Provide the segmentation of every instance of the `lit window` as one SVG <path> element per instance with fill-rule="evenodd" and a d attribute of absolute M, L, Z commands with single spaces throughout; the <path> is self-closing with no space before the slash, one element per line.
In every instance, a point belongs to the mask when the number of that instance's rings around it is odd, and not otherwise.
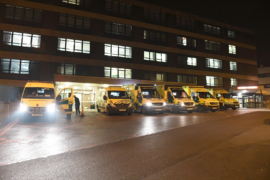
<path fill-rule="evenodd" d="M 105 32 L 107 33 L 120 35 L 127 36 L 132 36 L 132 26 L 116 23 L 110 22 L 109 22 L 105 22 Z"/>
<path fill-rule="evenodd" d="M 231 78 L 230 77 L 231 83 L 231 88 L 233 86 L 237 86 L 237 79 Z"/>
<path fill-rule="evenodd" d="M 90 54 L 90 41 L 85 41 L 70 39 L 62 38 L 58 38 L 58 50 L 61 51 L 75 52 L 78 53 Z"/>
<path fill-rule="evenodd" d="M 131 79 L 132 73 L 131 74 L 131 69 L 117 68 L 108 67 L 104 67 L 104 76 L 108 78 L 112 78 L 127 79 Z"/>
<path fill-rule="evenodd" d="M 229 54 L 236 54 L 236 46 L 232 45 L 228 45 L 229 49 Z"/>
<path fill-rule="evenodd" d="M 126 58 L 132 58 L 132 47 L 116 45 L 109 44 L 105 44 L 104 47 L 104 55 L 109 56 L 121 57 Z"/>
<path fill-rule="evenodd" d="M 235 38 L 235 32 L 231 30 L 228 30 L 228 37 L 233 38 Z"/>
<path fill-rule="evenodd" d="M 217 86 L 222 87 L 223 85 L 223 78 L 221 77 L 207 76 L 206 77 L 206 86 Z"/>
<path fill-rule="evenodd" d="M 197 58 L 191 57 L 187 57 L 187 65 L 192 66 L 197 66 Z"/>
<path fill-rule="evenodd" d="M 222 69 L 222 61 L 217 59 L 207 58 L 206 59 L 206 67 L 218 69 Z"/>
<path fill-rule="evenodd" d="M 164 74 L 160 73 L 156 73 L 156 81 L 164 81 Z"/>
<path fill-rule="evenodd" d="M 24 60 L 12 59 L 1 59 L 1 72 L 4 73 L 22 74 L 38 74 L 39 68 L 39 62 L 37 61 Z"/>
<path fill-rule="evenodd" d="M 63 3 L 73 4 L 76 5 L 80 5 L 80 0 L 62 0 Z"/>
<path fill-rule="evenodd" d="M 149 61 L 165 62 L 167 62 L 167 54 L 163 53 L 158 53 L 154 52 L 144 51 L 144 60 Z"/>
<path fill-rule="evenodd" d="M 40 37 L 42 36 L 38 35 L 25 33 L 13 32 L 8 31 L 4 31 L 3 40 L 4 43 L 8 45 L 15 46 L 29 47 L 36 48 L 40 48 Z"/>
<path fill-rule="evenodd" d="M 230 61 L 230 70 L 233 71 L 237 71 L 237 63 L 235 62 Z"/>

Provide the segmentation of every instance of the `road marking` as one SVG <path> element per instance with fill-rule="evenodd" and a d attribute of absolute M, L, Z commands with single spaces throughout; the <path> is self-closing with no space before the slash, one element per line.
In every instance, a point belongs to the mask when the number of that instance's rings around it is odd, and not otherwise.
<path fill-rule="evenodd" d="M 11 128 L 20 120 L 18 118 L 16 119 L 12 122 L 10 123 L 4 128 L 2 133 L 0 133 L 0 137 Z"/>

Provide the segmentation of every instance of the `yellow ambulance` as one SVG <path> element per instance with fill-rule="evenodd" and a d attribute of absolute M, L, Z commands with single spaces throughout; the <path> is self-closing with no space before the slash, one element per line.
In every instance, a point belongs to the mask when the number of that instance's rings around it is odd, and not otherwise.
<path fill-rule="evenodd" d="M 219 101 L 212 96 L 203 86 L 183 86 L 183 88 L 188 95 L 192 98 L 195 103 L 196 107 L 199 112 L 206 110 L 210 110 L 213 112 L 217 111 L 219 107 Z"/>
<path fill-rule="evenodd" d="M 162 97 L 158 92 L 155 85 L 151 84 L 150 85 L 144 84 L 132 84 L 130 85 L 126 85 L 124 86 L 127 90 L 128 93 L 131 97 L 133 108 L 133 110 L 146 114 L 150 112 L 157 112 L 161 114 L 163 114 L 165 111 L 166 104 Z"/>
<path fill-rule="evenodd" d="M 127 92 L 125 88 L 119 87 L 110 87 L 103 89 L 104 88 L 100 88 L 98 91 L 97 102 L 97 111 L 100 112 L 101 110 L 107 112 L 107 115 L 111 115 L 113 113 L 126 113 L 129 115 L 133 114 L 132 113 L 132 104 Z"/>
<path fill-rule="evenodd" d="M 227 110 L 228 108 L 232 108 L 234 110 L 239 109 L 239 101 L 238 101 L 235 99 L 231 98 L 231 96 L 225 89 L 217 88 L 218 89 L 213 88 L 212 89 L 208 89 L 208 90 L 221 104 L 221 96 L 223 96 L 223 99 L 224 97 L 222 104 L 223 102 L 223 110 Z"/>
<path fill-rule="evenodd" d="M 72 106 L 74 102 L 73 95 L 73 88 L 65 88 L 61 90 L 57 96 L 55 96 L 55 88 L 53 83 L 51 82 L 47 82 L 29 81 L 31 82 L 27 82 L 24 88 L 21 99 L 20 106 L 20 115 L 23 119 L 24 118 L 28 116 L 39 117 L 47 117 L 50 119 L 54 119 L 55 117 L 56 109 L 58 109 L 66 114 L 67 114 L 67 118 L 70 118 L 72 113 Z"/>
<path fill-rule="evenodd" d="M 169 85 L 158 85 L 157 88 L 157 90 L 162 97 L 163 95 L 163 98 L 166 103 L 166 110 L 172 111 L 173 113 L 177 113 L 180 111 L 188 111 L 188 113 L 192 113 L 195 108 L 195 103 L 187 94 L 182 87 L 183 86 Z"/>

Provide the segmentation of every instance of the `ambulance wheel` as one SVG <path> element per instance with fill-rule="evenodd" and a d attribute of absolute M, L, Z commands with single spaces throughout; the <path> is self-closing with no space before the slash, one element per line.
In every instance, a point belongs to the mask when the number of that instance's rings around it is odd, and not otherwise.
<path fill-rule="evenodd" d="M 97 112 L 100 112 L 100 110 L 97 105 Z"/>
<path fill-rule="evenodd" d="M 110 108 L 107 108 L 107 115 L 110 116 L 111 114 Z"/>
<path fill-rule="evenodd" d="M 147 112 L 146 108 L 142 107 L 142 111 L 141 109 L 142 114 L 145 114 L 143 115 L 147 114 Z"/>
<path fill-rule="evenodd" d="M 67 114 L 67 120 L 71 120 L 71 114 Z"/>
<path fill-rule="evenodd" d="M 128 115 L 132 115 L 132 111 L 127 113 Z"/>
<path fill-rule="evenodd" d="M 238 108 L 232 108 L 232 110 L 236 110 Z"/>
<path fill-rule="evenodd" d="M 189 109 L 188 113 L 192 113 L 194 111 L 190 110 Z"/>
<path fill-rule="evenodd" d="M 199 106 L 197 108 L 198 112 L 203 112 L 203 107 Z"/>
<path fill-rule="evenodd" d="M 174 106 L 172 110 L 173 113 L 176 114 L 179 112 L 177 107 Z"/>

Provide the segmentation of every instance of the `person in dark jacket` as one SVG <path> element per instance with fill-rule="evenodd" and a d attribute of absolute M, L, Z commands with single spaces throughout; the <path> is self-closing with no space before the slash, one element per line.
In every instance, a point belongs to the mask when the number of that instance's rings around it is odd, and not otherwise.
<path fill-rule="evenodd" d="M 76 115 L 80 114 L 80 103 L 79 98 L 78 98 L 74 95 L 75 102 L 76 114 Z"/>

